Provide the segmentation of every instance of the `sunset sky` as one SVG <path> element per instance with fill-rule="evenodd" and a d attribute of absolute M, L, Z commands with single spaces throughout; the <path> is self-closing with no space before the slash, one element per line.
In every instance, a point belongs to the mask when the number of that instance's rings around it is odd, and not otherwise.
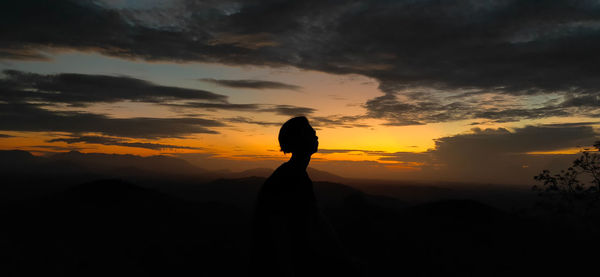
<path fill-rule="evenodd" d="M 296 115 L 306 115 L 319 136 L 320 152 L 314 155 L 311 166 L 347 177 L 529 184 L 540 169 L 566 167 L 578 151 L 595 143 L 600 122 L 600 1 L 520 1 L 514 0 L 414 1 L 205 1 L 179 0 L 117 1 L 58 0 L 54 1 L 4 1 L 0 7 L 0 149 L 23 149 L 38 155 L 66 151 L 151 155 L 165 154 L 183 158 L 203 168 L 239 170 L 261 167 L 273 168 L 289 157 L 278 150 L 277 133 L 282 123 Z"/>

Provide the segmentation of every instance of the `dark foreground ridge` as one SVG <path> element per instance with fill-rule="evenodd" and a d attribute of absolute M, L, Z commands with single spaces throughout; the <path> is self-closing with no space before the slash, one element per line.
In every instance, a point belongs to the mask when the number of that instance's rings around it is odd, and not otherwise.
<path fill-rule="evenodd" d="M 111 275 L 148 276 L 245 276 L 249 267 L 250 221 L 256 193 L 265 178 L 253 177 L 191 182 L 189 178 L 178 179 L 163 177 L 153 180 L 135 178 L 105 179 L 89 182 L 75 183 L 81 176 L 69 176 L 66 171 L 53 177 L 36 177 L 31 170 L 28 175 L 15 174 L 2 184 L 3 196 L 0 203 L 0 214 L 4 227 L 0 229 L 0 276 L 58 275 L 63 276 L 104 276 Z M 468 198 L 456 198 L 416 204 L 398 200 L 394 197 L 373 195 L 338 183 L 328 182 L 315 182 L 315 193 L 320 204 L 352 256 L 366 268 L 367 276 L 500 276 L 579 275 L 594 268 L 594 256 L 586 254 L 599 248 L 597 220 L 574 219 L 537 213 L 535 209 L 523 210 L 500 209 Z M 22 152 L 13 152 L 23 159 L 36 160 Z M 43 193 L 22 193 L 42 187 Z M 41 165 L 38 170 L 50 172 Z"/>

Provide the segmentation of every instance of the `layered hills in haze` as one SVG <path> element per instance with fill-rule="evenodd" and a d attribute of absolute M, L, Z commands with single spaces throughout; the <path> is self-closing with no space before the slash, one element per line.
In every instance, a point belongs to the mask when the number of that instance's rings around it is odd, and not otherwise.
<path fill-rule="evenodd" d="M 206 171 L 183 160 L 165 156 L 143 157 L 128 155 L 87 154 L 72 152 L 39 157 L 23 151 L 0 151 L 0 169 L 3 179 L 0 189 L 0 215 L 6 228 L 0 228 L 0 276 L 58 275 L 65 276 L 104 276 L 116 273 L 134 276 L 243 276 L 247 273 L 251 244 L 251 225 L 256 195 L 271 169 L 258 169 L 235 173 Z M 352 180 L 313 169 L 308 172 L 314 181 L 314 190 L 319 203 L 349 253 L 365 271 L 367 276 L 405 275 L 410 276 L 508 276 L 559 273 L 570 274 L 589 269 L 586 265 L 591 265 L 593 257 L 584 255 L 584 251 L 597 249 L 598 243 L 586 239 L 591 233 L 578 227 L 544 219 L 510 207 L 520 194 L 509 189 L 504 191 L 484 185 L 478 191 L 475 184 L 439 187 L 409 182 L 389 183 L 368 183 L 364 180 Z M 538 267 L 560 253 L 571 253 L 559 263 Z"/>

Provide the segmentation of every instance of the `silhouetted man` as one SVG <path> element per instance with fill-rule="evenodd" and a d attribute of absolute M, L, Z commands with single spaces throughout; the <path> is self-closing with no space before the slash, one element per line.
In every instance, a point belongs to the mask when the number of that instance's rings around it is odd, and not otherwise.
<path fill-rule="evenodd" d="M 306 171 L 312 154 L 318 151 L 318 136 L 305 117 L 295 117 L 284 123 L 279 132 L 279 141 L 281 149 L 284 153 L 292 153 L 290 160 L 279 167 L 274 172 L 265 182 L 258 195 L 254 221 L 254 239 L 252 263 L 252 276 L 316 276 L 327 275 L 334 276 L 338 275 L 347 269 L 347 259 L 331 227 L 318 208 L 313 190 L 313 184 Z"/>

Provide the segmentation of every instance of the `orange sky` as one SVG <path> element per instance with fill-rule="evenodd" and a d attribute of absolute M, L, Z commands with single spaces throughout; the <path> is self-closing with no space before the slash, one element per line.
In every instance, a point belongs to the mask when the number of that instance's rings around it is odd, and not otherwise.
<path fill-rule="evenodd" d="M 321 150 L 347 150 L 315 154 L 313 165 L 341 175 L 359 177 L 374 171 L 371 167 L 365 167 L 365 163 L 376 166 L 388 178 L 425 178 L 444 179 L 446 176 L 432 176 L 430 172 L 415 176 L 409 173 L 422 171 L 425 165 L 429 168 L 443 166 L 441 162 L 381 159 L 392 153 L 402 152 L 413 153 L 430 153 L 436 150 L 435 139 L 471 133 L 473 128 L 490 129 L 504 128 L 510 130 L 530 125 L 591 121 L 591 118 L 555 117 L 504 123 L 476 120 L 463 120 L 405 126 L 388 126 L 383 119 L 363 117 L 367 112 L 364 105 L 368 100 L 382 95 L 376 80 L 355 74 L 338 75 L 289 67 L 279 68 L 248 66 L 233 66 L 199 63 L 161 63 L 119 59 L 86 52 L 65 51 L 53 55 L 50 61 L 12 61 L 1 64 L 1 69 L 10 69 L 41 74 L 75 73 L 133 77 L 160 85 L 205 90 L 227 96 L 230 103 L 239 104 L 284 105 L 314 109 L 312 113 L 307 115 L 310 121 L 314 118 L 337 119 L 344 116 L 358 117 L 349 125 L 316 124 Z M 132 154 L 145 156 L 162 154 L 181 156 L 205 168 L 243 170 L 261 165 L 273 167 L 287 158 L 278 150 L 277 137 L 279 125 L 292 116 L 266 112 L 204 109 L 167 106 L 156 103 L 121 101 L 108 103 L 94 103 L 84 107 L 57 105 L 47 108 L 54 111 L 74 111 L 100 114 L 113 118 L 129 118 L 144 117 L 175 118 L 183 116 L 199 116 L 220 120 L 238 118 L 266 124 L 227 122 L 225 126 L 212 128 L 217 134 L 196 134 L 175 138 L 122 138 L 128 143 L 149 143 L 182 146 L 190 149 L 176 149 L 172 148 L 152 149 L 138 147 L 87 143 L 48 142 L 53 139 L 73 135 L 66 132 L 17 132 L 8 130 L 1 133 L 9 136 L 0 139 L 0 149 L 21 149 L 40 154 L 51 152 L 74 150 L 85 152 Z M 229 88 L 198 80 L 206 78 L 239 80 L 256 79 L 291 84 L 302 88 L 297 90 Z M 529 154 L 575 154 L 582 148 L 574 146 L 546 151 L 528 151 Z M 496 105 L 491 95 L 484 94 L 478 97 L 484 101 L 488 98 L 490 106 Z M 502 104 L 524 100 L 505 97 Z M 215 162 L 200 160 L 189 154 L 198 154 Z M 81 133 L 80 136 L 106 136 L 101 133 Z M 533 97 L 529 100 L 534 104 L 540 100 Z"/>

